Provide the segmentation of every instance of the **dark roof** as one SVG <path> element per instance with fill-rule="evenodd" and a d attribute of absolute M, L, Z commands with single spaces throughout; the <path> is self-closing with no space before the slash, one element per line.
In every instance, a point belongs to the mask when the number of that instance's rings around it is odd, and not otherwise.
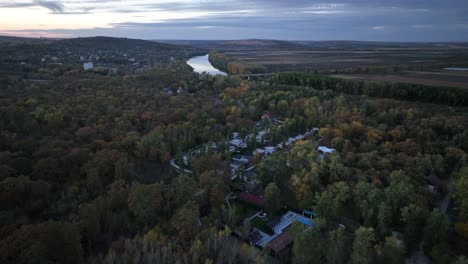
<path fill-rule="evenodd" d="M 260 231 L 255 231 L 251 233 L 250 233 L 249 237 L 249 241 L 253 243 L 254 244 L 256 244 L 262 237 L 260 233 L 258 232 Z"/>
<path fill-rule="evenodd" d="M 267 245 L 269 249 L 277 254 L 287 247 L 293 243 L 293 236 L 288 232 L 284 232 L 267 244 L 269 245 Z"/>
<path fill-rule="evenodd" d="M 426 181 L 432 185 L 437 186 L 441 184 L 441 180 L 436 174 L 433 170 L 426 178 Z"/>
<path fill-rule="evenodd" d="M 247 177 L 251 176 L 249 177 L 251 177 L 256 175 L 255 171 L 251 170 L 247 170 L 248 171 L 244 171 L 242 174 L 242 176 Z"/>
<path fill-rule="evenodd" d="M 258 196 L 244 192 L 243 192 L 239 194 L 239 199 L 243 201 L 259 207 L 263 207 L 265 203 L 264 199 Z"/>

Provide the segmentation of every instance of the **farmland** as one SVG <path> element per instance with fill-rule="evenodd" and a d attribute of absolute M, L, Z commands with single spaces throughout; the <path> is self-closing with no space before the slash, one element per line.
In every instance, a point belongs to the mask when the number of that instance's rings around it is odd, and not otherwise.
<path fill-rule="evenodd" d="M 422 71 L 408 71 L 395 74 L 342 74 L 332 75 L 332 77 L 342 78 L 347 79 L 362 79 L 374 81 L 396 82 L 405 83 L 409 83 L 425 85 L 431 86 L 450 87 L 455 87 L 468 88 L 468 71 L 457 72 L 447 71 L 434 71 L 430 72 Z"/>
<path fill-rule="evenodd" d="M 299 71 L 319 72 L 328 74 L 339 73 L 365 73 L 430 70 L 459 65 L 465 65 L 468 60 L 468 43 L 413 43 L 379 42 L 339 41 L 293 41 L 259 40 L 220 41 L 167 41 L 167 43 L 191 46 L 209 50 L 215 50 L 227 55 L 238 59 L 247 63 L 260 65 L 267 68 L 268 72 Z"/>

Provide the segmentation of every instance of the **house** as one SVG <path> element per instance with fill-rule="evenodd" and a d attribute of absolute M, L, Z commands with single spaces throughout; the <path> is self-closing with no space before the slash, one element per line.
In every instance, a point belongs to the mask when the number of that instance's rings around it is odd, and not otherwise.
<path fill-rule="evenodd" d="M 188 156 L 186 155 L 184 155 L 183 158 L 183 163 L 187 166 L 188 166 L 189 162 Z"/>
<path fill-rule="evenodd" d="M 254 155 L 258 154 L 259 155 L 265 155 L 265 151 L 266 150 L 262 149 L 257 148 L 253 153 Z"/>
<path fill-rule="evenodd" d="M 427 189 L 428 191 L 432 193 L 436 193 L 442 185 L 442 180 L 438 177 L 434 171 L 430 171 L 432 172 L 426 177 Z"/>
<path fill-rule="evenodd" d="M 270 254 L 277 257 L 287 255 L 289 250 L 291 247 L 293 243 L 294 239 L 291 233 L 289 232 L 284 232 L 278 236 L 271 241 L 267 244 L 267 249 Z"/>
<path fill-rule="evenodd" d="M 240 137 L 240 133 L 236 132 L 233 132 L 233 139 L 239 139 Z"/>
<path fill-rule="evenodd" d="M 302 134 L 298 134 L 300 135 L 297 135 L 294 139 L 297 141 L 304 139 L 305 136 Z"/>
<path fill-rule="evenodd" d="M 267 132 L 262 130 L 261 132 L 260 130 L 256 136 L 256 140 L 258 143 L 262 143 L 263 140 L 266 135 Z"/>
<path fill-rule="evenodd" d="M 261 182 L 255 178 L 248 182 L 245 182 L 245 188 L 244 186 L 245 191 L 246 191 L 253 194 L 257 194 L 262 191 L 262 189 Z"/>
<path fill-rule="evenodd" d="M 265 200 L 262 198 L 256 195 L 251 194 L 244 192 L 243 192 L 239 194 L 239 200 L 257 207 L 263 207 L 265 204 Z"/>
<path fill-rule="evenodd" d="M 314 135 L 319 132 L 319 129 L 317 128 L 313 128 L 311 131 L 313 135 Z"/>
<path fill-rule="evenodd" d="M 173 95 L 174 93 L 171 87 L 167 87 L 163 88 L 164 93 L 168 94 L 169 95 Z"/>
<path fill-rule="evenodd" d="M 238 155 L 234 155 L 236 156 L 232 157 L 232 160 L 241 162 L 247 164 L 251 163 L 253 161 L 253 157 L 251 156 L 246 156 Z"/>
<path fill-rule="evenodd" d="M 318 149 L 322 154 L 329 154 L 335 152 L 335 149 L 326 147 L 327 146 L 319 146 Z"/>
<path fill-rule="evenodd" d="M 87 62 L 83 64 L 83 67 L 85 71 L 92 70 L 93 68 L 93 63 L 91 62 Z"/>
<path fill-rule="evenodd" d="M 256 175 L 255 171 L 251 170 L 247 170 L 245 171 L 241 174 L 241 175 L 240 179 L 245 182 L 250 182 L 255 178 L 257 174 Z"/>
<path fill-rule="evenodd" d="M 265 146 L 265 153 L 266 155 L 270 155 L 276 152 L 276 147 L 271 146 L 267 146 L 266 148 Z"/>
<path fill-rule="evenodd" d="M 231 173 L 233 176 L 238 173 L 243 166 L 245 166 L 245 164 L 241 162 L 237 161 L 233 160 L 235 161 L 232 161 L 230 165 L 231 169 Z"/>
<path fill-rule="evenodd" d="M 246 148 L 247 146 L 247 145 L 244 140 L 240 139 L 233 139 L 229 141 L 230 144 L 236 147 L 241 148 Z"/>

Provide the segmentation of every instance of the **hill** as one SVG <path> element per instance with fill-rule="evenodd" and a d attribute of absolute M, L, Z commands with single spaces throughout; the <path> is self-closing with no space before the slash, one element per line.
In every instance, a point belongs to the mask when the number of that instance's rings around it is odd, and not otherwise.
<path fill-rule="evenodd" d="M 200 49 L 195 47 L 179 46 L 164 43 L 142 40 L 123 38 L 101 37 L 96 37 L 65 39 L 29 39 L 2 37 L 0 43 L 0 64 L 1 69 L 10 68 L 14 65 L 25 65 L 33 68 L 37 68 L 41 65 L 53 64 L 80 65 L 84 62 L 93 62 L 94 66 L 118 68 L 124 68 L 139 69 L 151 67 L 156 63 L 163 63 L 171 60 L 184 59 L 203 53 Z"/>

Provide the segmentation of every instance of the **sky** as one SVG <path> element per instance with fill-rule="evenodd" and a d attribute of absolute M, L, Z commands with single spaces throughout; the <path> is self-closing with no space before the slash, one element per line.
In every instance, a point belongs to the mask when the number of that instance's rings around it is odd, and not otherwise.
<path fill-rule="evenodd" d="M 357 40 L 380 41 L 468 41 L 468 0 L 344 0 L 340 1 L 308 0 L 156 0 L 0 0 L 0 35 L 9 35 L 33 37 L 72 37 L 107 36 L 146 39 L 270 39 L 293 40 Z"/>

